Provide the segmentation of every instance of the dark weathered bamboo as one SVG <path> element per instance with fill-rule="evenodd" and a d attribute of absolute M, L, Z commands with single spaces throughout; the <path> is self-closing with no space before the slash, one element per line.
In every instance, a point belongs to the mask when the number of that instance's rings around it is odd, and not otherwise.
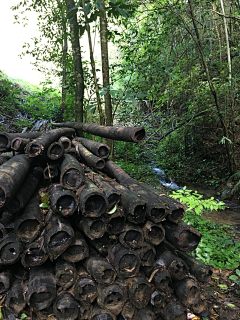
<path fill-rule="evenodd" d="M 106 197 L 102 191 L 93 183 L 88 179 L 87 180 L 86 178 L 84 187 L 81 191 L 79 195 L 79 203 L 80 209 L 82 213 L 85 217 L 95 218 L 100 216 L 106 212 L 108 206 L 108 202 Z"/>
<path fill-rule="evenodd" d="M 145 240 L 149 242 L 153 245 L 158 245 L 164 240 L 165 236 L 165 231 L 161 224 L 154 224 L 153 222 L 147 221 L 143 228 L 143 232 Z"/>
<path fill-rule="evenodd" d="M 135 317 L 137 311 L 135 306 L 129 301 L 127 301 L 124 305 L 122 311 L 121 310 L 121 315 L 124 320 L 133 320 Z"/>
<path fill-rule="evenodd" d="M 71 216 L 77 209 L 78 204 L 78 200 L 76 195 L 73 191 L 69 190 L 65 190 L 62 185 L 59 184 L 55 184 L 50 187 L 49 193 L 50 195 L 50 206 L 53 211 L 64 216 Z"/>
<path fill-rule="evenodd" d="M 89 249 L 87 244 L 84 238 L 80 232 L 75 230 L 74 233 L 74 240 L 70 246 L 62 253 L 61 257 L 65 260 L 73 263 L 78 262 L 88 257 L 89 255 Z"/>
<path fill-rule="evenodd" d="M 22 255 L 21 260 L 22 265 L 26 268 L 28 268 L 41 265 L 47 260 L 48 256 L 45 251 L 44 244 L 44 238 L 40 238 L 39 240 L 28 245 L 28 247 L 24 252 Z"/>
<path fill-rule="evenodd" d="M 141 248 L 143 244 L 144 239 L 142 230 L 140 227 L 129 224 L 126 224 L 123 231 L 119 236 L 119 240 L 122 245 L 127 248 L 133 248 L 131 249 Z"/>
<path fill-rule="evenodd" d="M 145 220 L 146 210 L 146 202 L 140 197 L 136 195 L 128 189 L 125 187 L 117 183 L 118 182 L 111 181 L 110 184 L 121 193 L 120 205 L 123 207 L 127 220 L 131 222 L 132 223 L 137 224 L 141 223 Z"/>
<path fill-rule="evenodd" d="M 187 318 L 187 312 L 185 307 L 178 301 L 174 299 L 171 299 L 171 301 L 165 305 L 165 306 L 162 310 L 161 308 L 160 314 L 164 320 L 186 320 Z"/>
<path fill-rule="evenodd" d="M 59 127 L 69 127 L 80 130 L 102 137 L 109 139 L 111 139 L 121 141 L 125 141 L 138 143 L 142 141 L 145 137 L 145 129 L 142 127 L 127 127 L 107 126 L 103 126 L 78 122 L 79 123 L 73 122 L 68 122 L 64 123 L 53 123 L 54 126 Z"/>
<path fill-rule="evenodd" d="M 7 308 L 17 317 L 18 317 L 19 313 L 25 308 L 26 304 L 26 300 L 24 299 L 23 288 L 23 287 L 20 280 L 15 280 L 11 287 L 11 289 L 7 291 L 6 301 L 5 303 Z"/>
<path fill-rule="evenodd" d="M 81 306 L 89 307 L 97 297 L 98 295 L 97 285 L 96 283 L 90 275 L 84 268 L 80 268 L 78 271 L 78 277 L 76 282 L 74 286 L 74 297 L 78 300 L 79 300 Z"/>
<path fill-rule="evenodd" d="M 141 262 L 139 257 L 136 251 L 122 247 L 118 245 L 112 247 L 109 251 L 108 259 L 113 266 L 119 276 L 125 278 L 132 277 L 136 276 L 139 271 L 140 266 Z"/>
<path fill-rule="evenodd" d="M 31 158 L 39 156 L 46 152 L 48 148 L 53 142 L 57 141 L 60 137 L 64 135 L 69 136 L 74 135 L 75 131 L 75 130 L 70 128 L 67 128 L 63 129 L 56 129 L 48 131 L 43 134 L 39 137 L 35 139 L 28 144 L 25 149 L 25 153 Z"/>
<path fill-rule="evenodd" d="M 68 154 L 66 154 L 65 153 L 63 163 L 62 161 L 60 172 L 61 170 L 60 178 L 60 182 L 64 188 L 75 190 L 77 189 L 84 184 L 85 180 L 85 177 L 83 168 L 81 164 L 72 156 Z"/>
<path fill-rule="evenodd" d="M 169 295 L 171 292 L 169 285 L 171 282 L 171 278 L 170 274 L 166 269 L 164 266 L 158 266 L 155 264 L 153 264 L 153 266 L 146 267 L 142 267 L 141 269 L 144 273 L 148 279 L 148 281 L 154 285 L 156 289 L 164 293 Z"/>
<path fill-rule="evenodd" d="M 111 312 L 107 310 L 102 309 L 98 306 L 96 305 L 93 309 L 90 314 L 89 320 L 104 320 L 102 319 L 111 320 L 117 320 L 117 319 L 116 315 Z"/>
<path fill-rule="evenodd" d="M 151 298 L 151 291 L 152 291 L 150 283 L 145 279 L 144 278 L 139 276 L 132 279 L 129 283 L 129 292 L 129 298 L 132 303 L 139 309 L 145 308 L 149 302 Z"/>
<path fill-rule="evenodd" d="M 28 290 L 26 295 L 26 299 L 29 306 L 38 310 L 42 310 L 50 306 L 56 297 L 56 282 L 53 274 L 51 269 L 47 266 L 40 266 L 36 267 L 32 267 L 30 271 L 30 276 Z"/>
<path fill-rule="evenodd" d="M 193 303 L 195 305 L 199 303 L 200 299 L 200 291 L 198 287 L 197 282 L 195 279 L 189 277 L 185 277 L 185 278 L 179 281 L 173 281 L 171 285 L 174 289 L 175 294 L 178 299 L 180 300 L 183 305 L 189 308 Z"/>
<path fill-rule="evenodd" d="M 72 143 L 76 149 L 77 152 L 81 159 L 83 159 L 86 164 L 96 170 L 101 170 L 104 168 L 105 164 L 105 163 L 104 159 L 101 158 L 96 156 L 87 149 L 79 142 L 75 140 L 73 140 Z"/>
<path fill-rule="evenodd" d="M 156 260 L 157 265 L 161 266 L 165 266 L 170 274 L 172 278 L 172 279 L 179 280 L 183 279 L 188 273 L 188 268 L 185 262 L 180 258 L 175 255 L 170 251 L 165 251 L 159 255 L 157 250 L 157 262 Z"/>
<path fill-rule="evenodd" d="M 10 234 L 6 236 L 5 237 L 1 242 L 0 245 L 0 265 L 9 265 L 13 264 L 20 259 L 20 256 L 23 251 L 24 251 L 24 247 L 21 241 L 17 240 L 15 236 L 12 234 Z"/>
<path fill-rule="evenodd" d="M 14 156 L 8 157 L 10 156 L 6 156 L 2 154 L 1 156 L 0 154 L 0 165 L 1 165 L 6 162 Z"/>
<path fill-rule="evenodd" d="M 42 310 L 39 310 L 33 309 L 33 319 L 41 320 L 45 320 L 47 319 L 49 315 L 53 315 L 53 305 L 51 304 L 50 306 Z"/>
<path fill-rule="evenodd" d="M 13 222 L 14 218 L 15 218 L 15 214 L 11 211 L 9 209 L 5 209 L 2 211 L 0 211 L 0 224 L 4 226 L 4 228 Z M 4 233 L 5 233 L 3 228 L 1 230 L 2 232 L 2 236 L 4 231 Z"/>
<path fill-rule="evenodd" d="M 19 137 L 21 138 L 34 139 L 40 136 L 43 132 L 35 132 L 17 133 L 12 133 L 0 132 L 0 152 L 10 151 L 11 143 L 13 139 Z"/>
<path fill-rule="evenodd" d="M 45 180 L 49 180 L 54 181 L 54 180 L 57 176 L 58 178 L 59 170 L 57 165 L 48 164 L 44 169 L 43 171 L 43 175 Z"/>
<path fill-rule="evenodd" d="M 96 156 L 104 159 L 108 158 L 110 153 L 110 147 L 106 144 L 93 141 L 92 140 L 80 137 L 75 137 L 77 138 L 73 139 L 79 142 L 87 149 Z"/>
<path fill-rule="evenodd" d="M 69 289 L 75 282 L 77 277 L 76 269 L 72 263 L 65 261 L 60 258 L 58 258 L 56 263 L 55 266 L 55 272 L 56 284 L 61 287 L 65 290 Z"/>
<path fill-rule="evenodd" d="M 35 197 L 31 199 L 27 206 L 24 210 L 22 214 L 15 220 L 14 226 L 14 230 L 17 238 L 21 240 L 22 242 L 29 243 L 33 241 L 38 235 L 43 225 L 43 216 L 39 207 L 39 202 L 38 197 L 35 196 Z"/>
<path fill-rule="evenodd" d="M 11 142 L 11 149 L 13 150 L 21 153 L 25 151 L 24 150 L 26 146 L 31 140 L 31 139 L 24 138 L 18 137 L 14 138 Z"/>
<path fill-rule="evenodd" d="M 8 271 L 4 271 L 0 272 L 0 294 L 4 293 L 4 292 L 9 290 L 10 287 L 13 280 L 12 274 Z"/>
<path fill-rule="evenodd" d="M 107 227 L 105 219 L 103 217 L 94 219 L 88 218 L 83 217 L 80 222 L 79 226 L 84 233 L 88 238 L 92 240 L 100 238 L 103 236 L 107 229 Z"/>
<path fill-rule="evenodd" d="M 153 290 L 151 297 L 151 304 L 155 311 L 156 310 L 161 309 L 165 306 L 167 299 L 167 294 L 166 294 L 160 290 L 156 289 Z"/>
<path fill-rule="evenodd" d="M 79 305 L 78 303 L 70 293 L 66 292 L 63 292 L 59 294 L 54 302 L 53 307 L 53 311 L 58 320 L 73 320 L 77 319 L 80 311 Z"/>
<path fill-rule="evenodd" d="M 84 265 L 92 277 L 100 284 L 112 284 L 114 281 L 116 277 L 116 272 L 110 263 L 105 259 L 101 257 L 95 256 L 97 257 L 90 256 L 84 263 Z"/>
<path fill-rule="evenodd" d="M 54 142 L 51 144 L 50 145 L 47 150 L 47 157 L 50 159 L 55 161 L 56 160 L 60 159 L 62 157 L 64 153 L 64 149 L 63 145 L 59 142 Z"/>
<path fill-rule="evenodd" d="M 196 249 L 201 239 L 202 235 L 196 230 L 191 226 L 183 222 L 176 224 L 169 221 L 164 221 L 163 226 L 165 230 L 165 234 L 166 240 L 172 244 L 176 249 L 187 252 L 191 252 Z"/>
<path fill-rule="evenodd" d="M 64 148 L 64 152 L 66 153 L 70 151 L 72 147 L 72 145 L 70 144 L 72 144 L 70 139 L 64 136 L 60 137 L 58 141 L 62 144 Z"/>
<path fill-rule="evenodd" d="M 7 232 L 6 228 L 5 227 L 1 222 L 0 224 L 0 240 L 4 238 L 6 236 Z"/>
<path fill-rule="evenodd" d="M 108 233 L 105 233 L 103 236 L 103 237 L 97 239 L 91 240 L 89 240 L 91 244 L 101 255 L 102 256 L 106 258 L 108 255 L 108 251 L 112 246 L 116 245 L 118 241 L 117 237 L 111 236 L 110 237 Z"/>
<path fill-rule="evenodd" d="M 170 250 L 172 251 L 183 260 L 187 265 L 189 269 L 190 273 L 194 275 L 198 281 L 205 283 L 208 283 L 211 279 L 212 271 L 211 267 L 199 261 L 192 256 L 191 256 L 187 253 L 176 249 L 175 247 L 165 240 L 164 241 L 161 245 L 162 245 L 167 248 L 166 249 L 166 250 Z"/>
<path fill-rule="evenodd" d="M 8 205 L 8 209 L 14 213 L 19 212 L 26 207 L 27 204 L 32 197 L 38 186 L 41 179 L 43 175 L 43 169 L 40 167 L 36 167 L 32 169 L 31 169 L 28 175 L 24 181 L 23 182 L 21 186 L 16 193 L 12 198 L 10 203 Z"/>
<path fill-rule="evenodd" d="M 135 319 L 138 320 L 155 320 L 156 318 L 155 314 L 154 313 L 151 309 L 145 308 L 146 309 L 142 309 L 138 310 L 137 314 Z"/>
<path fill-rule="evenodd" d="M 10 200 L 16 193 L 19 188 L 27 175 L 30 168 L 30 161 L 25 155 L 21 154 L 14 157 L 6 162 L 0 166 L 0 209 L 4 207 L 4 205 L 7 205 Z"/>
<path fill-rule="evenodd" d="M 44 236 L 45 240 L 45 248 L 51 260 L 55 259 L 58 257 L 73 243 L 74 239 L 74 232 L 69 222 L 65 218 L 57 214 L 53 216 L 52 217 L 46 227 Z"/>
<path fill-rule="evenodd" d="M 209 307 L 206 299 L 203 294 L 200 294 L 200 299 L 197 304 L 193 304 L 190 306 L 190 310 L 195 314 L 200 317 L 208 317 L 210 313 Z"/>
<path fill-rule="evenodd" d="M 149 243 L 145 241 L 144 241 L 142 246 L 141 248 L 136 250 L 141 260 L 142 267 L 143 266 L 151 266 L 153 265 L 156 253 L 156 251 L 154 247 Z"/>
<path fill-rule="evenodd" d="M 126 220 L 123 210 L 118 209 L 112 214 L 107 214 L 107 230 L 108 234 L 112 235 L 116 235 L 122 233 L 125 226 Z"/>
<path fill-rule="evenodd" d="M 127 299 L 127 294 L 125 289 L 120 285 L 116 283 L 114 283 L 114 284 L 106 286 L 99 286 L 98 289 L 98 295 L 97 302 L 100 307 L 104 309 L 108 310 L 117 315 L 122 311 L 123 306 Z"/>

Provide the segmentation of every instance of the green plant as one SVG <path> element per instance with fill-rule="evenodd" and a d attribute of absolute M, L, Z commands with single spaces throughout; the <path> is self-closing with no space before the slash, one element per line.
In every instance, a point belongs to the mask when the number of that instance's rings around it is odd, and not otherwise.
<path fill-rule="evenodd" d="M 237 275 L 233 275 L 229 276 L 229 279 L 233 281 L 235 283 L 239 285 L 240 285 L 240 270 L 238 269 L 235 270 L 235 271 Z"/>

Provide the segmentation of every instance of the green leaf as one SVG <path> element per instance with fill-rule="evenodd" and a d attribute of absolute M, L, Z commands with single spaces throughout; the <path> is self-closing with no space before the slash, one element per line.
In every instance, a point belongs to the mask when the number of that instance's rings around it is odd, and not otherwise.
<path fill-rule="evenodd" d="M 2 319 L 2 311 L 0 307 L 0 320 Z"/>
<path fill-rule="evenodd" d="M 91 3 L 87 3 L 86 7 L 85 5 L 85 10 L 84 10 L 86 15 L 88 15 L 90 13 L 91 9 Z"/>
<path fill-rule="evenodd" d="M 41 208 L 48 208 L 49 207 L 47 203 L 42 203 L 38 206 Z"/>
<path fill-rule="evenodd" d="M 28 316 L 24 313 L 22 313 L 20 318 L 23 319 L 24 319 Z"/>
<path fill-rule="evenodd" d="M 240 278 L 240 270 L 238 269 L 236 269 L 236 273 Z"/>
<path fill-rule="evenodd" d="M 238 280 L 238 276 L 234 275 L 232 275 L 228 278 L 230 279 L 234 281 L 234 280 Z"/>
<path fill-rule="evenodd" d="M 227 290 L 228 289 L 227 285 L 223 284 L 218 284 L 219 288 L 223 290 Z"/>
<path fill-rule="evenodd" d="M 232 308 L 236 306 L 235 305 L 230 303 L 228 304 L 227 305 L 227 306 Z"/>
<path fill-rule="evenodd" d="M 112 210 L 107 213 L 110 214 L 116 213 L 115 212 L 117 208 L 117 203 Z"/>
<path fill-rule="evenodd" d="M 129 16 L 127 11 L 124 9 L 122 9 L 118 7 L 117 9 L 120 14 L 126 18 L 128 18 L 128 16 Z"/>
<path fill-rule="evenodd" d="M 100 4 L 102 3 L 98 0 L 94 2 L 95 7 L 98 9 L 100 9 L 102 4 Z"/>
<path fill-rule="evenodd" d="M 110 2 L 114 3 L 115 4 L 116 4 L 116 0 L 110 0 Z"/>

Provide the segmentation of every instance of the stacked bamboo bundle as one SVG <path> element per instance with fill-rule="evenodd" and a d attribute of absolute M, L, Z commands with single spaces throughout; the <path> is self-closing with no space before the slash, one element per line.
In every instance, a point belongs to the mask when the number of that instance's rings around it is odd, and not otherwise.
<path fill-rule="evenodd" d="M 196 248 L 201 238 L 201 234 L 190 226 L 182 222 L 185 206 L 163 194 L 159 194 L 157 190 L 132 178 L 112 161 L 107 159 L 110 151 L 107 145 L 78 137 L 74 138 L 75 128 L 104 137 L 127 141 L 139 142 L 146 136 L 143 128 L 106 127 L 87 124 L 68 123 L 55 125 L 63 127 L 32 136 L 14 134 L 0 133 L 0 150 L 5 151 L 14 150 L 18 154 L 12 157 L 7 152 L 0 157 L 0 291 L 5 319 L 14 319 L 24 314 L 30 319 L 49 319 L 50 315 L 59 320 L 89 319 L 94 320 L 150 320 L 155 319 L 178 320 L 187 319 L 187 308 L 201 317 L 208 314 L 207 303 L 198 286 L 198 281 L 207 283 L 211 274 L 210 268 L 187 254 Z"/>

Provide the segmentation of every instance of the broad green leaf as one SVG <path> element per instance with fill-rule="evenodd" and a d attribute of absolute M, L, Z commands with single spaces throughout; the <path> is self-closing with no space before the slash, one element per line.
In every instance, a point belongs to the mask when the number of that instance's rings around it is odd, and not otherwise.
<path fill-rule="evenodd" d="M 43 193 L 41 195 L 41 202 L 43 203 L 47 203 L 49 201 L 50 197 L 51 196 Z"/>
<path fill-rule="evenodd" d="M 223 290 L 227 290 L 228 289 L 227 285 L 223 284 L 218 284 L 219 288 Z"/>
<path fill-rule="evenodd" d="M 228 304 L 227 305 L 227 306 L 232 308 L 236 306 L 235 305 L 230 303 Z"/>
<path fill-rule="evenodd" d="M 234 280 L 238 280 L 239 279 L 238 276 L 234 275 L 232 275 L 228 278 L 230 279 L 234 281 Z"/>
<path fill-rule="evenodd" d="M 240 270 L 238 269 L 236 269 L 236 273 L 240 278 Z"/>
<path fill-rule="evenodd" d="M 38 206 L 41 208 L 48 208 L 50 206 L 46 203 L 42 203 Z"/>
<path fill-rule="evenodd" d="M 91 3 L 87 3 L 86 7 L 85 5 L 85 10 L 84 10 L 86 15 L 88 15 L 90 13 L 91 9 Z"/>
<path fill-rule="evenodd" d="M 112 210 L 108 212 L 108 214 L 112 214 L 116 212 L 117 208 L 117 203 Z"/>
<path fill-rule="evenodd" d="M 22 313 L 20 318 L 23 319 L 24 319 L 28 316 L 24 313 Z"/>

